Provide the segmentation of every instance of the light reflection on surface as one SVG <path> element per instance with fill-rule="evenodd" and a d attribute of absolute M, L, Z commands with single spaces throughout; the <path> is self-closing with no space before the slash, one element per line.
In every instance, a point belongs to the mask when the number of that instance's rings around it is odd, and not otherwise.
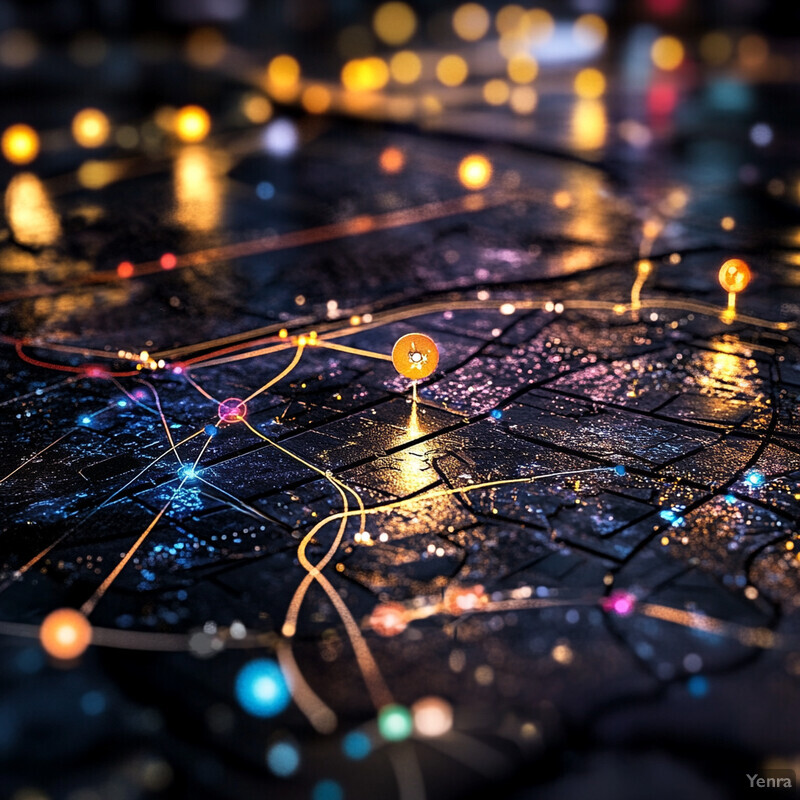
<path fill-rule="evenodd" d="M 23 245 L 39 247 L 53 244 L 61 234 L 61 229 L 59 219 L 53 207 L 49 196 L 41 180 L 32 173 L 24 172 L 13 177 L 7 188 L 5 196 L 5 213 L 14 236 Z"/>
<path fill-rule="evenodd" d="M 581 99 L 576 102 L 573 108 L 571 120 L 571 137 L 573 146 L 579 150 L 596 150 L 605 146 L 607 133 L 607 120 L 604 102 L 597 100 L 585 100 Z"/>
<path fill-rule="evenodd" d="M 176 205 L 174 217 L 177 223 L 187 229 L 199 231 L 213 230 L 220 223 L 223 206 L 224 186 L 225 182 L 223 177 L 227 167 L 225 159 L 205 146 L 197 145 L 182 148 L 177 155 L 174 167 L 174 188 Z"/>

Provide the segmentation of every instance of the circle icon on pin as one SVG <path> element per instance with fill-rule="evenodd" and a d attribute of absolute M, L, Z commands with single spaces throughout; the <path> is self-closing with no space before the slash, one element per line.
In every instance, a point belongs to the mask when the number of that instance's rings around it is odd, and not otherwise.
<path fill-rule="evenodd" d="M 220 403 L 218 409 L 219 419 L 224 422 L 233 423 L 244 420 L 247 410 L 246 402 L 238 398 L 227 398 Z"/>
<path fill-rule="evenodd" d="M 721 267 L 718 276 L 721 285 L 724 290 L 730 293 L 738 293 L 744 290 L 750 282 L 751 276 L 750 268 L 746 262 L 737 258 L 725 260 Z"/>
<path fill-rule="evenodd" d="M 423 379 L 433 374 L 438 364 L 439 354 L 436 344 L 429 336 L 421 333 L 410 333 L 399 338 L 392 349 L 392 362 L 396 370 L 403 376 L 412 380 L 418 380 Z"/>

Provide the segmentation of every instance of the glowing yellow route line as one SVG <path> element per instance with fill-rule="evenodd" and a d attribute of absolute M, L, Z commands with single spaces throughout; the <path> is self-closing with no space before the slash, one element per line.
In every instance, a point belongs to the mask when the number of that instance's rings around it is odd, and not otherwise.
<path fill-rule="evenodd" d="M 343 622 L 366 686 L 374 705 L 378 708 L 392 702 L 392 696 L 369 649 L 359 627 L 347 606 L 322 572 L 340 546 L 346 527 L 347 518 L 358 515 L 361 519 L 360 531 L 363 532 L 365 522 L 363 501 L 355 491 L 326 472 L 266 437 L 244 420 L 246 426 L 255 434 L 279 450 L 325 478 L 336 488 L 342 498 L 345 510 L 336 536 L 325 556 L 315 566 L 307 558 L 304 552 L 311 537 L 305 537 L 298 548 L 298 559 L 307 573 L 296 590 L 290 604 L 282 630 L 284 636 L 289 640 L 295 634 L 298 615 L 308 587 L 316 579 L 333 604 Z M 350 512 L 345 490 L 350 492 L 358 501 L 359 511 Z M 307 685 L 304 700 L 307 704 L 312 690 Z M 325 705 L 315 694 L 317 704 Z"/>
<path fill-rule="evenodd" d="M 305 680 L 297 664 L 292 651 L 291 644 L 287 641 L 280 641 L 276 648 L 276 654 L 281 668 L 285 676 L 295 702 L 314 728 L 322 734 L 332 733 L 338 723 L 334 711 L 322 701 Z"/>
<path fill-rule="evenodd" d="M 88 617 L 117 577 L 140 547 L 164 514 L 177 494 L 188 479 L 184 478 L 173 492 L 171 496 L 130 549 L 126 553 L 114 569 L 101 584 L 91 597 L 81 606 L 81 612 Z"/>
<path fill-rule="evenodd" d="M 160 418 L 170 445 L 171 445 L 179 462 L 183 467 L 183 462 L 180 457 L 174 443 L 165 415 L 164 415 L 158 394 L 155 388 L 151 384 L 143 380 L 138 381 L 148 387 L 152 393 L 155 400 L 158 412 Z"/>
<path fill-rule="evenodd" d="M 213 402 L 218 403 L 218 400 L 211 395 L 196 382 L 189 374 L 188 369 L 183 370 L 183 374 L 186 380 L 202 395 Z"/>
<path fill-rule="evenodd" d="M 391 355 L 337 344 L 325 341 L 316 341 L 312 346 L 335 350 L 343 352 L 391 362 L 392 358 Z"/>
<path fill-rule="evenodd" d="M 246 403 L 253 399 L 265 391 L 278 382 L 295 368 L 302 356 L 305 345 L 299 343 L 294 357 L 288 366 L 284 370 L 242 401 Z"/>
<path fill-rule="evenodd" d="M 192 466 L 191 470 L 195 470 L 200 460 L 213 439 L 213 435 L 209 435 L 202 447 L 199 453 Z"/>
<path fill-rule="evenodd" d="M 13 470 L 0 480 L 0 484 L 1 484 L 52 447 L 56 445 L 68 436 L 77 430 L 80 430 L 77 428 L 72 428 L 65 433 L 60 437 L 33 455 Z"/>

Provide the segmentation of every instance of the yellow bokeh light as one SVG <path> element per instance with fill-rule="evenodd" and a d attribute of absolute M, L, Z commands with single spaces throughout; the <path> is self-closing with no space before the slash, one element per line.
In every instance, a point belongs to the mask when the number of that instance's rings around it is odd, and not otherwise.
<path fill-rule="evenodd" d="M 100 110 L 93 108 L 87 108 L 77 113 L 72 122 L 72 134 L 76 142 L 83 147 L 90 148 L 99 147 L 107 141 L 110 133 L 110 124 L 106 115 Z"/>
<path fill-rule="evenodd" d="M 466 61 L 459 55 L 451 54 L 443 57 L 438 61 L 436 68 L 436 75 L 439 81 L 446 86 L 453 87 L 458 86 L 464 82 L 468 75 L 468 66 Z"/>
<path fill-rule="evenodd" d="M 730 231 L 734 229 L 736 225 L 735 219 L 730 216 L 726 216 L 721 219 L 720 224 L 723 229 L 727 231 Z"/>
<path fill-rule="evenodd" d="M 403 2 L 387 2 L 378 7 L 373 18 L 373 28 L 377 36 L 385 43 L 389 45 L 402 45 L 412 37 L 416 29 L 417 21 L 415 12 L 409 5 Z"/>
<path fill-rule="evenodd" d="M 574 89 L 576 94 L 583 99 L 596 99 L 600 97 L 604 94 L 606 86 L 606 81 L 602 72 L 595 68 L 584 68 L 577 75 L 574 82 Z"/>
<path fill-rule="evenodd" d="M 467 3 L 458 7 L 454 13 L 452 21 L 455 33 L 462 39 L 466 41 L 477 41 L 487 34 L 490 23 L 490 16 L 486 9 L 478 3 Z"/>
<path fill-rule="evenodd" d="M 173 122 L 175 136 L 183 142 L 192 143 L 199 142 L 206 138 L 210 130 L 210 118 L 206 110 L 196 105 L 189 105 L 178 110 L 175 114 Z"/>
<path fill-rule="evenodd" d="M 223 176 L 229 165 L 227 157 L 221 152 L 213 152 L 204 145 L 191 145 L 180 149 L 174 161 L 173 184 L 175 203 L 173 219 L 179 225 L 188 230 L 208 231 L 218 227 L 224 206 L 225 194 L 225 183 Z"/>
<path fill-rule="evenodd" d="M 13 177 L 9 183 L 5 193 L 5 215 L 16 241 L 26 246 L 39 247 L 53 244 L 61 234 L 59 219 L 44 185 L 38 177 L 28 172 L 21 172 Z"/>
<path fill-rule="evenodd" d="M 5 130 L 0 141 L 0 147 L 6 159 L 12 163 L 19 164 L 27 164 L 34 160 L 38 154 L 40 146 L 38 135 L 34 129 L 24 124 L 15 124 Z"/>
<path fill-rule="evenodd" d="M 579 99 L 575 104 L 571 120 L 571 136 L 572 142 L 576 149 L 589 151 L 599 149 L 605 145 L 607 133 L 607 118 L 604 103 L 598 100 L 591 100 Z"/>
<path fill-rule="evenodd" d="M 381 90 L 389 80 L 389 69 L 385 61 L 377 57 L 369 57 L 364 59 L 355 59 L 347 62 L 342 69 L 341 76 L 342 83 L 348 91 L 359 92 Z"/>
<path fill-rule="evenodd" d="M 684 47 L 680 40 L 672 36 L 661 36 L 654 41 L 651 48 L 651 58 L 656 67 L 665 71 L 671 71 L 676 69 L 680 66 L 684 59 L 685 52 Z"/>
<path fill-rule="evenodd" d="M 492 166 L 490 161 L 484 156 L 480 154 L 471 154 L 464 158 L 460 163 L 458 169 L 458 176 L 459 180 L 464 187 L 471 190 L 478 190 L 483 188 L 488 185 L 492 175 Z"/>
<path fill-rule="evenodd" d="M 43 647 L 48 654 L 56 659 L 69 660 L 77 658 L 85 651 L 91 642 L 92 636 L 92 628 L 85 616 L 78 611 L 67 608 L 63 608 L 53 612 L 44 619 L 40 629 L 40 640 Z"/>
<path fill-rule="evenodd" d="M 699 46 L 701 57 L 708 63 L 714 66 L 718 66 L 723 64 L 730 59 L 733 51 L 733 44 L 729 35 L 721 31 L 712 31 L 703 36 Z"/>
<path fill-rule="evenodd" d="M 301 71 L 299 63 L 292 55 L 282 54 L 273 58 L 268 65 L 266 73 L 266 88 L 271 94 L 279 99 L 290 101 L 296 97 Z"/>
<path fill-rule="evenodd" d="M 529 114 L 535 109 L 538 102 L 538 96 L 535 90 L 529 86 L 517 86 L 512 89 L 510 97 L 510 105 L 513 111 L 518 114 Z"/>
<path fill-rule="evenodd" d="M 314 114 L 321 114 L 326 112 L 331 106 L 331 93 L 327 88 L 321 85 L 316 84 L 308 87 L 303 91 L 301 98 L 301 102 L 305 110 Z"/>
<path fill-rule="evenodd" d="M 536 77 L 538 73 L 538 65 L 535 59 L 531 56 L 524 53 L 519 53 L 514 55 L 508 60 L 507 67 L 507 72 L 510 79 L 516 83 L 524 84 L 532 82 Z"/>
<path fill-rule="evenodd" d="M 410 84 L 416 82 L 420 77 L 422 70 L 422 62 L 418 55 L 413 51 L 405 50 L 394 54 L 390 60 L 389 67 L 392 78 L 397 82 L 403 84 Z"/>
<path fill-rule="evenodd" d="M 552 15 L 547 10 L 535 8 L 528 11 L 525 15 L 523 24 L 526 29 L 531 42 L 538 44 L 548 40 L 552 35 L 555 29 L 555 22 Z"/>
<path fill-rule="evenodd" d="M 580 41 L 590 45 L 596 45 L 601 43 L 606 39 L 608 28 L 607 24 L 603 18 L 596 14 L 588 13 L 578 17 L 574 24 L 573 29 L 576 38 Z"/>
<path fill-rule="evenodd" d="M 499 79 L 493 79 L 486 82 L 483 88 L 483 96 L 486 102 L 491 105 L 501 105 L 509 99 L 510 93 L 509 85 L 506 81 Z"/>

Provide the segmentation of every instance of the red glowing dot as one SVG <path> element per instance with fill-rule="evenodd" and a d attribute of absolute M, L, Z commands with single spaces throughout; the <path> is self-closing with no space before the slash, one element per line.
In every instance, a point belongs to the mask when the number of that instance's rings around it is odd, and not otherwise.
<path fill-rule="evenodd" d="M 242 400 L 238 398 L 227 398 L 221 402 L 218 408 L 219 419 L 224 422 L 232 423 L 244 420 L 247 410 L 246 403 Z"/>
<path fill-rule="evenodd" d="M 118 265 L 117 269 L 117 273 L 120 278 L 129 278 L 133 276 L 134 272 L 134 268 L 133 264 L 127 261 L 123 261 Z"/>
<path fill-rule="evenodd" d="M 398 634 L 405 630 L 407 626 L 406 613 L 405 607 L 401 604 L 396 602 L 388 602 L 376 606 L 370 617 L 369 623 L 371 628 L 378 634 L 385 637 L 390 637 Z"/>
<path fill-rule="evenodd" d="M 635 595 L 623 591 L 613 592 L 613 593 L 603 600 L 601 604 L 603 609 L 608 612 L 614 613 L 620 616 L 626 616 L 632 613 L 635 607 L 636 601 Z"/>
<path fill-rule="evenodd" d="M 99 366 L 93 365 L 89 365 L 84 368 L 84 372 L 87 377 L 96 378 L 104 378 L 109 376 L 106 370 Z"/>
<path fill-rule="evenodd" d="M 666 116 L 673 112 L 678 102 L 678 96 L 676 88 L 669 84 L 655 84 L 649 90 L 647 97 L 647 102 L 648 110 L 653 114 L 659 116 Z"/>
<path fill-rule="evenodd" d="M 164 253 L 160 259 L 160 263 L 163 269 L 167 270 L 172 269 L 176 266 L 177 262 L 176 256 L 171 253 Z"/>
<path fill-rule="evenodd" d="M 684 0 L 648 0 L 647 5 L 650 12 L 658 16 L 671 16 L 681 11 L 684 4 Z"/>

